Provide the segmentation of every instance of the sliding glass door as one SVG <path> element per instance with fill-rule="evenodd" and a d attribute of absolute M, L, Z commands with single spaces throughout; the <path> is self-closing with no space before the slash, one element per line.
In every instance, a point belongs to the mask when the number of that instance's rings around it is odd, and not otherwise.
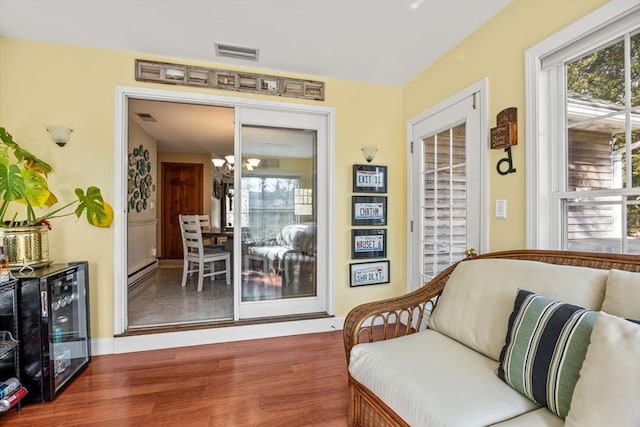
<path fill-rule="evenodd" d="M 240 119 L 236 149 L 240 161 L 236 164 L 235 200 L 236 206 L 236 254 L 240 253 L 239 277 L 236 281 L 237 315 L 238 319 L 327 312 L 326 263 L 326 239 L 318 238 L 326 228 L 327 214 L 319 206 L 327 206 L 327 189 L 320 178 L 327 170 L 327 155 L 318 148 L 327 144 L 326 117 L 309 114 L 258 111 L 242 109 L 239 113 Z"/>

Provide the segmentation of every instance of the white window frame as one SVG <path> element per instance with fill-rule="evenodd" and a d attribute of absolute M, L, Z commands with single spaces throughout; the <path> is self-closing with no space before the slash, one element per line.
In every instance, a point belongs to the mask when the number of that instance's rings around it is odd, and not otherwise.
<path fill-rule="evenodd" d="M 563 95 L 562 85 L 553 69 L 545 70 L 542 66 L 542 60 L 568 46 L 588 39 L 592 44 L 581 43 L 580 48 L 584 53 L 602 44 L 602 40 L 587 37 L 612 24 L 640 8 L 640 0 L 614 0 L 529 49 L 525 52 L 525 95 L 526 177 L 526 247 L 540 249 L 562 249 L 562 229 L 559 200 L 554 198 L 554 192 L 561 190 L 560 185 L 563 178 L 563 169 L 565 160 L 564 145 L 556 143 L 564 140 L 564 111 L 560 109 L 558 97 Z M 614 38 L 618 35 L 612 31 L 607 37 Z"/>

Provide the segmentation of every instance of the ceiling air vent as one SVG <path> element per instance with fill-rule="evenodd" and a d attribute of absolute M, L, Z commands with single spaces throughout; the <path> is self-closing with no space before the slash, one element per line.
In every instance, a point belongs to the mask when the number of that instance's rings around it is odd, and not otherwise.
<path fill-rule="evenodd" d="M 225 44 L 215 43 L 215 50 L 217 56 L 225 57 L 229 57 L 254 61 L 258 61 L 258 55 L 259 51 L 258 49 L 229 45 Z"/>
<path fill-rule="evenodd" d="M 145 113 L 136 113 L 141 120 L 147 122 L 157 122 L 157 121 L 151 114 Z"/>

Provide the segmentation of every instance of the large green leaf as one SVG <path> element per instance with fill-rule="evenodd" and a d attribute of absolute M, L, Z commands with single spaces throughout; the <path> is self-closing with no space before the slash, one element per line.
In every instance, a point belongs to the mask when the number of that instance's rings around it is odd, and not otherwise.
<path fill-rule="evenodd" d="M 22 169 L 22 175 L 24 182 L 25 194 L 28 201 L 32 206 L 40 208 L 44 206 L 51 207 L 58 201 L 55 195 L 49 190 L 47 180 L 39 174 L 27 169 Z"/>
<path fill-rule="evenodd" d="M 18 166 L 14 164 L 7 165 L 5 164 L 0 164 L 0 199 L 7 201 L 24 201 L 26 188 L 24 180 L 20 170 Z"/>
<path fill-rule="evenodd" d="M 86 194 L 79 188 L 75 188 L 75 193 L 80 202 L 78 206 L 75 210 L 75 213 L 78 218 L 82 215 L 82 212 L 86 210 L 86 220 L 92 225 L 99 227 L 109 227 L 113 219 L 113 210 L 109 204 L 104 201 L 99 188 L 92 186 L 87 188 Z"/>

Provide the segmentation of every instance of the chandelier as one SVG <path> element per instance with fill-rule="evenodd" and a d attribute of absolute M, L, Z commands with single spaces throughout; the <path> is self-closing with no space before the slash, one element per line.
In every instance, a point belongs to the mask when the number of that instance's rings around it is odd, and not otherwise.
<path fill-rule="evenodd" d="M 234 155 L 227 155 L 223 158 L 219 157 L 214 157 L 210 159 L 215 167 L 217 174 L 225 178 L 231 179 L 233 176 L 235 168 L 235 162 Z M 257 158 L 248 158 L 245 163 L 242 164 L 242 167 L 250 171 L 254 170 L 256 168 L 261 164 L 261 160 Z"/>
<path fill-rule="evenodd" d="M 232 178 L 234 172 L 235 166 L 234 155 L 227 155 L 222 158 L 212 158 L 211 160 L 217 172 L 226 178 Z"/>

